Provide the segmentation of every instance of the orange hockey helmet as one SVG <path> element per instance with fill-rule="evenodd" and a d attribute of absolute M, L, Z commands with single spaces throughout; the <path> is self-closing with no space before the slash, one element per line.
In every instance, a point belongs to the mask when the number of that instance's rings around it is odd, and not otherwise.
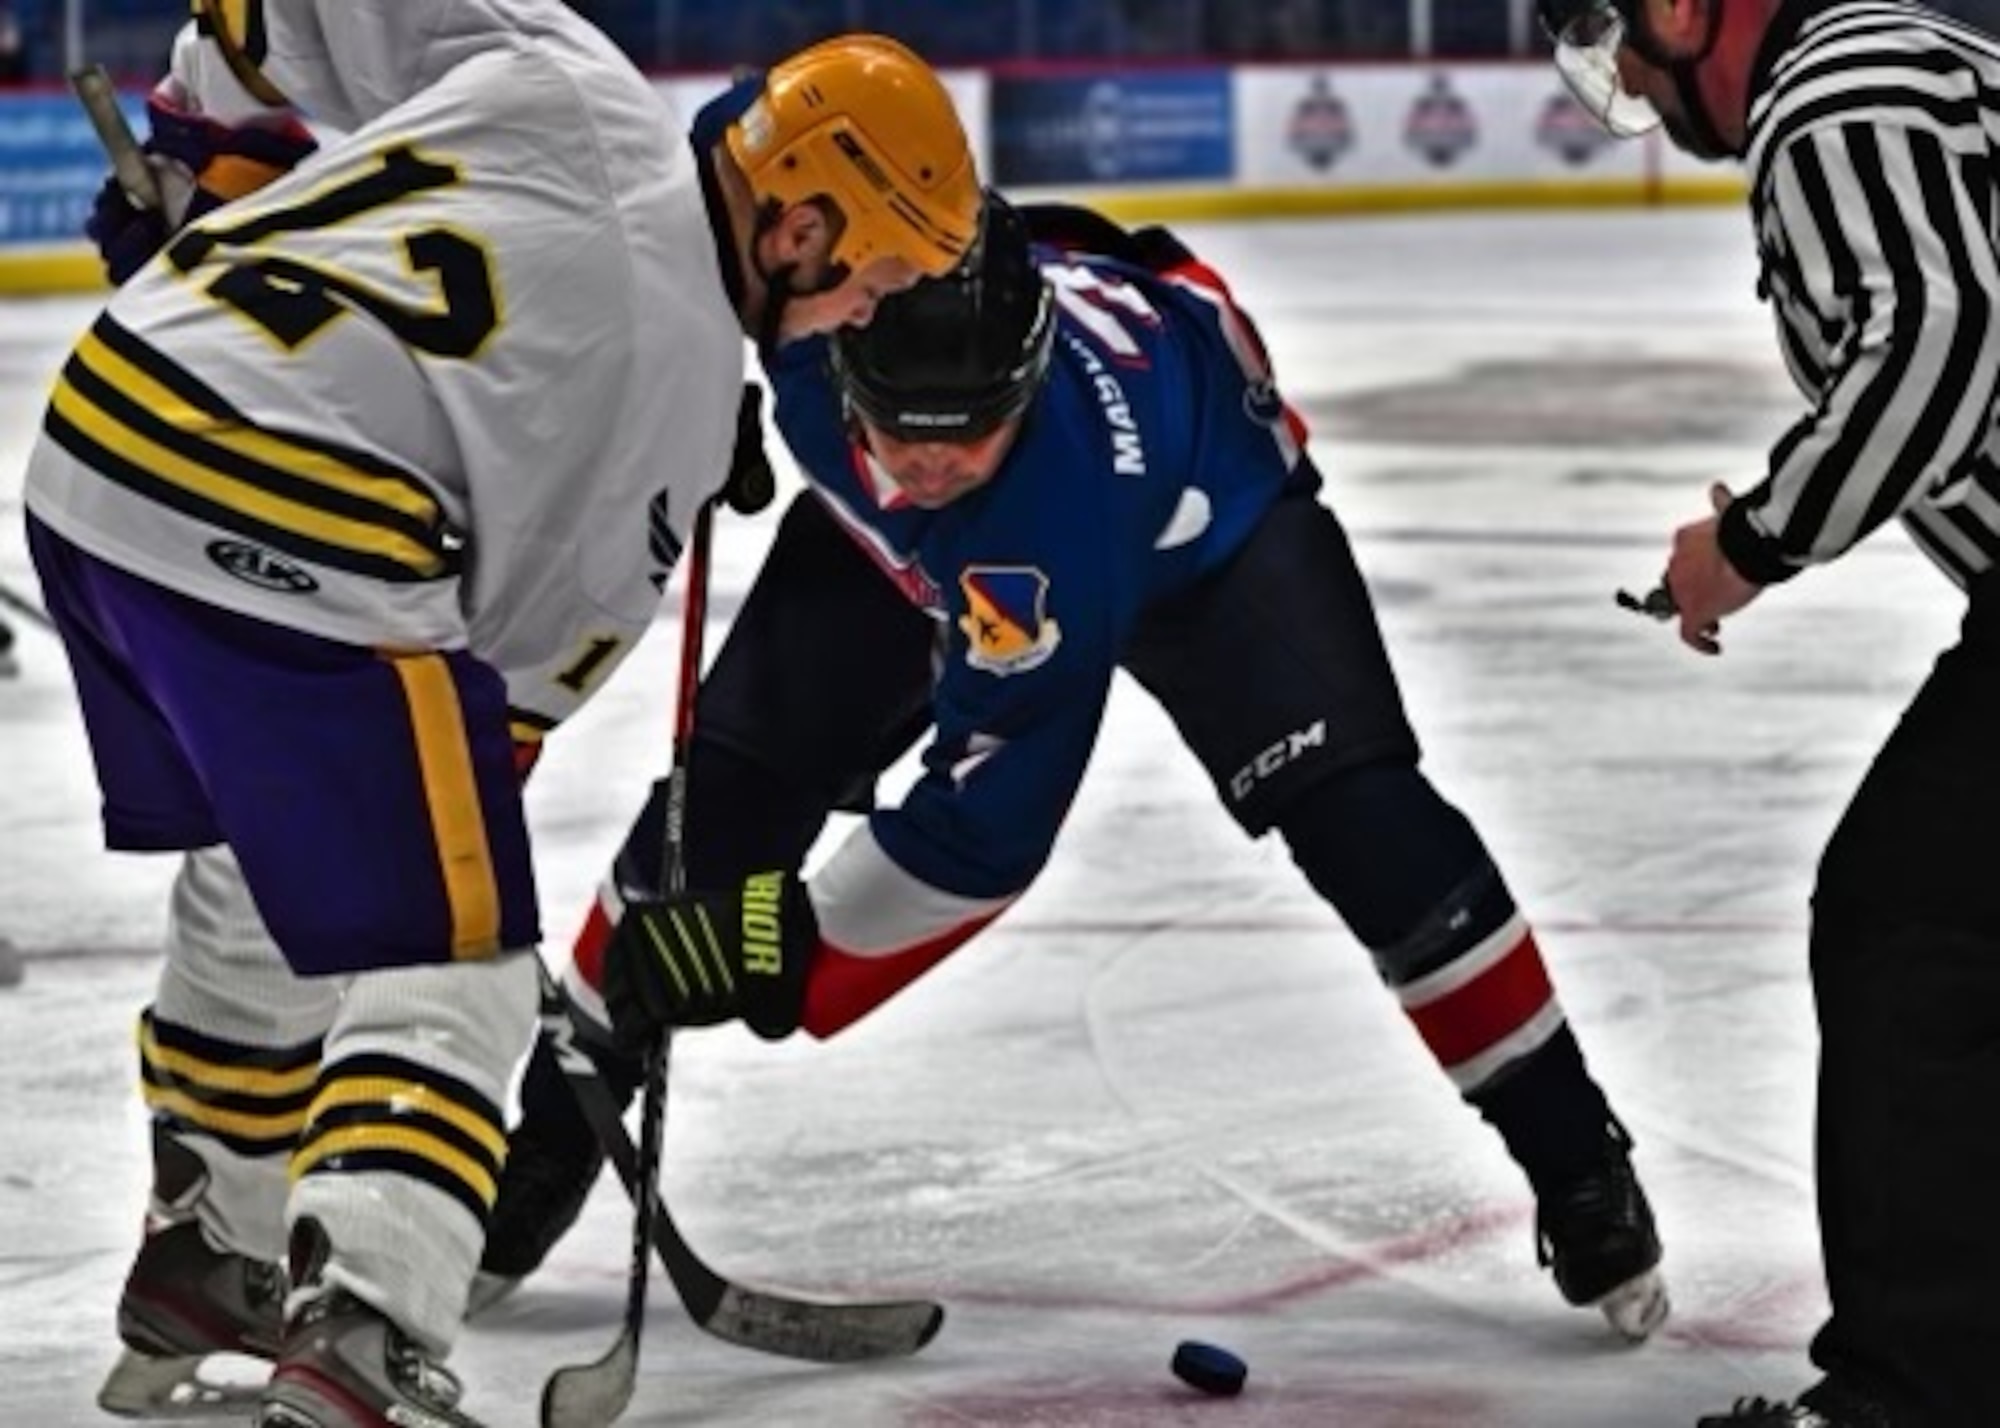
<path fill-rule="evenodd" d="M 901 257 L 931 277 L 945 273 L 962 261 L 978 231 L 982 194 L 964 129 L 941 81 L 924 61 L 891 38 L 853 33 L 815 44 L 769 69 L 762 93 L 726 132 L 729 150 L 760 202 L 788 207 L 824 194 L 838 204 L 845 223 L 831 258 L 854 273 L 881 257 Z"/>

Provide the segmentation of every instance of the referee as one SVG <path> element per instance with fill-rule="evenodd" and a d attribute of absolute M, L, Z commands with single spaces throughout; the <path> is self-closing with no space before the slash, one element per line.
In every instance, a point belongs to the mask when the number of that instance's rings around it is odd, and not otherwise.
<path fill-rule="evenodd" d="M 1690 154 L 1744 161 L 1763 280 L 1806 411 L 1772 446 L 1762 478 L 1739 494 L 1712 488 L 1713 515 L 1677 529 L 1655 611 L 1678 621 L 1680 640 L 1701 654 L 1719 655 L 1721 622 L 1807 567 L 1835 559 L 1894 517 L 1969 598 L 1960 642 L 1945 653 L 1872 766 L 1822 856 L 1813 903 L 1811 966 L 1822 1039 L 1817 1160 L 1822 1247 L 1832 1313 L 1810 1348 L 1823 1379 L 1792 1404 L 1745 1399 L 1701 1428 L 1959 1428 L 2000 1423 L 2000 1248 L 1994 1201 L 2000 1182 L 2000 574 L 2000 438 L 1994 433 L 2000 373 L 2000 258 L 1994 247 L 2000 212 L 2000 44 L 1972 28 L 1911 5 L 1874 0 L 1539 0 L 1560 68 L 1576 94 L 1614 133 L 1636 134 L 1657 123 Z"/>

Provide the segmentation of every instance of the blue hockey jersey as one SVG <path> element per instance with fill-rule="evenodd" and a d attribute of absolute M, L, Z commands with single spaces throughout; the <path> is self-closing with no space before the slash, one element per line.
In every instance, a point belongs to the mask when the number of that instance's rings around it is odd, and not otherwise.
<path fill-rule="evenodd" d="M 1058 322 L 1048 377 L 995 478 L 938 511 L 912 507 L 847 427 L 824 339 L 791 346 L 767 361 L 779 428 L 818 497 L 906 595 L 939 622 L 945 651 L 934 694 L 935 733 L 920 778 L 899 807 L 877 810 L 810 881 L 825 952 L 877 963 L 851 1008 L 808 1008 L 807 1026 L 824 1035 L 942 957 L 1024 892 L 1044 864 L 1093 750 L 1114 671 L 1144 609 L 1197 583 L 1238 550 L 1283 488 L 1317 480 L 1302 456 L 1303 426 L 1279 398 L 1262 344 L 1219 280 L 1160 229 L 1126 237 L 1126 262 L 1040 244 L 1034 249 L 1057 300 Z"/>

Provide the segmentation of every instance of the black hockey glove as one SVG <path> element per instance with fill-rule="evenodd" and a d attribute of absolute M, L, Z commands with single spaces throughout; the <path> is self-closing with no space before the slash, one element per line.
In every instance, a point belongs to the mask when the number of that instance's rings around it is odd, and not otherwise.
<path fill-rule="evenodd" d="M 290 170 L 317 149 L 316 138 L 298 121 L 289 117 L 231 126 L 181 107 L 163 83 L 147 102 L 151 133 L 142 147 L 168 195 L 169 214 L 135 205 L 114 176 L 97 195 L 84 231 L 97 247 L 111 283 L 121 285 L 147 263 L 179 228 L 232 200 L 257 190 Z"/>
<path fill-rule="evenodd" d="M 628 1046 L 644 1046 L 667 1027 L 708 1026 L 739 1017 L 757 1035 L 776 1041 L 796 1030 L 802 1011 L 807 965 L 818 940 L 816 919 L 802 884 L 784 872 L 750 875 L 739 889 L 725 892 L 689 892 L 658 900 L 628 902 L 605 952 L 605 997 L 617 1039 Z"/>

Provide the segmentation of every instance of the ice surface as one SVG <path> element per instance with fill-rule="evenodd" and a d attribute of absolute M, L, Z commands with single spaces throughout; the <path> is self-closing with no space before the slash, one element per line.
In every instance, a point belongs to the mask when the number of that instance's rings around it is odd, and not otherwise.
<path fill-rule="evenodd" d="M 1896 533 L 1775 592 L 1727 626 L 1725 658 L 1702 661 L 1610 599 L 1658 574 L 1672 527 L 1705 511 L 1705 484 L 1756 480 L 1765 444 L 1792 418 L 1739 213 L 1723 210 L 1194 227 L 1184 232 L 1259 318 L 1371 580 L 1433 777 L 1478 824 L 1531 917 L 1585 1050 L 1634 1134 L 1665 1237 L 1677 1314 L 1651 1345 L 1623 1348 L 1592 1314 L 1566 1308 L 1533 1264 L 1529 1194 L 1492 1134 L 1454 1097 L 1352 940 L 1272 843 L 1245 843 L 1145 696 L 1125 685 L 1050 872 L 1013 913 L 921 987 L 835 1043 L 767 1046 L 730 1031 L 682 1038 L 669 1114 L 667 1193 L 692 1241 L 730 1273 L 792 1292 L 939 1297 L 951 1314 L 938 1341 L 909 1362 L 838 1369 L 780 1363 L 693 1331 L 658 1275 L 631 1424 L 1094 1428 L 1194 1424 L 1423 1428 L 1685 1425 L 1742 1392 L 1790 1393 L 1811 1379 L 1802 1348 L 1823 1308 L 1811 1204 L 1810 1116 L 1815 1047 L 1804 967 L 1805 908 L 1815 854 L 1868 758 L 1954 626 L 1958 599 Z M 29 956 L 25 983 L 0 993 L 0 1425 L 97 1424 L 91 1395 L 114 1355 L 112 1308 L 136 1234 L 146 1171 L 130 1021 L 150 992 L 167 864 L 97 852 L 94 789 L 57 649 L 17 620 L 22 677 L 0 685 L 0 930 Z M 676 613 L 550 751 L 530 795 L 552 950 L 565 947 L 594 879 L 667 752 Z M 529 1424 L 549 1370 L 598 1357 L 617 1333 L 629 1215 L 609 1181 L 543 1274 L 466 1337 L 453 1363 L 494 1428 Z M 77 302 L 0 302 L 0 579 L 33 592 L 19 530 L 19 473 L 47 381 L 91 309 Z M 1241 1399 L 1206 1401 L 1171 1378 L 1167 1359 L 1184 1337 L 1224 1343 L 1251 1364 Z M 752 572 L 770 517 L 720 528 L 713 640 Z"/>

